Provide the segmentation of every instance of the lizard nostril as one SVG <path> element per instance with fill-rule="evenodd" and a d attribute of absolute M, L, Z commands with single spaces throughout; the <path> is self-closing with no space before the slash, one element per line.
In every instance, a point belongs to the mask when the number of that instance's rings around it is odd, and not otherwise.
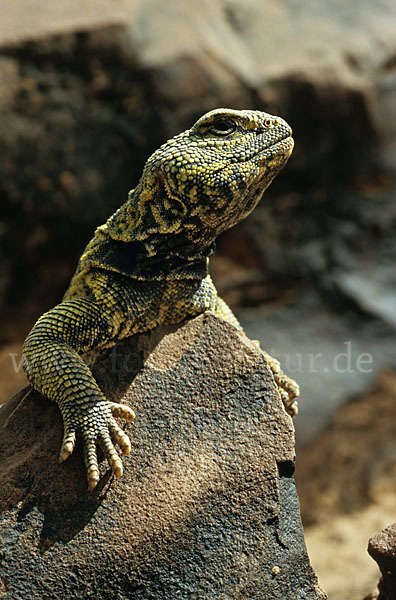
<path fill-rule="evenodd" d="M 264 120 L 264 124 L 266 128 L 271 128 L 273 126 L 274 122 L 272 119 L 268 118 L 267 118 Z"/>

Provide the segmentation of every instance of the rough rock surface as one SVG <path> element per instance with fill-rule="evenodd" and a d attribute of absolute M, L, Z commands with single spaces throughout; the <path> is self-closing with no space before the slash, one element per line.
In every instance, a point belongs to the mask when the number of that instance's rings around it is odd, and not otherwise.
<path fill-rule="evenodd" d="M 380 600 L 394 600 L 396 597 L 396 522 L 377 534 L 370 539 L 368 547 L 368 551 L 371 557 L 377 562 L 382 574 L 381 578 L 378 585 L 379 595 L 374 597 Z"/>
<path fill-rule="evenodd" d="M 125 471 L 122 481 L 112 481 L 106 472 L 98 493 L 86 493 L 81 448 L 63 465 L 56 463 L 62 430 L 57 407 L 32 392 L 9 419 L 0 439 L 1 465 L 0 507 L 1 517 L 0 597 L 6 600 L 67 598 L 218 599 L 324 599 L 306 553 L 293 475 L 294 451 L 292 422 L 284 411 L 260 350 L 235 329 L 208 313 L 165 335 L 160 330 L 125 342 L 95 365 L 95 374 L 110 397 L 132 403 L 138 417 L 129 430 L 134 442 L 131 456 L 124 459 Z"/>

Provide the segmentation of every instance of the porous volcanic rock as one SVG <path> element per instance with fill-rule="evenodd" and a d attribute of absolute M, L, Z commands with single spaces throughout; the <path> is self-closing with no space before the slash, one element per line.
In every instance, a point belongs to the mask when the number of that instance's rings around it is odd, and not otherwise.
<path fill-rule="evenodd" d="M 293 474 L 294 458 L 293 423 L 284 410 L 261 350 L 231 326 L 208 313 L 176 329 L 160 330 L 125 341 L 94 365 L 94 373 L 108 396 L 131 404 L 137 413 L 135 423 L 127 427 L 133 441 L 132 454 L 124 459 L 125 472 L 122 480 L 113 480 L 102 462 L 103 477 L 96 493 L 87 493 L 81 447 L 61 466 L 56 460 L 63 432 L 58 407 L 32 392 L 9 417 L 0 437 L 1 470 L 0 503 L 1 558 L 0 563 L 0 595 L 3 600 L 63 598 L 127 599 L 225 599 L 263 600 L 292 598 L 324 599 L 306 552 Z"/>

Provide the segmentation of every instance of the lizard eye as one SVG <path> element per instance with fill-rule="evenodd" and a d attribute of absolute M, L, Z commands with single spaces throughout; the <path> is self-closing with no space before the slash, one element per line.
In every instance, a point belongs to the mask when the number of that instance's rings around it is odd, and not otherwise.
<path fill-rule="evenodd" d="M 234 132 L 236 128 L 236 126 L 234 122 L 229 120 L 224 119 L 220 119 L 214 123 L 213 124 L 211 128 L 211 132 L 216 135 L 221 136 L 226 136 Z"/>

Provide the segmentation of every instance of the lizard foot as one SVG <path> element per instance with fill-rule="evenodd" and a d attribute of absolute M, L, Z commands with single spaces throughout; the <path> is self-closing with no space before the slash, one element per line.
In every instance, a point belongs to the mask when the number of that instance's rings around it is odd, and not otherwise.
<path fill-rule="evenodd" d="M 114 417 L 124 418 L 128 423 L 134 419 L 135 414 L 128 406 L 104 400 L 83 404 L 73 403 L 64 403 L 61 408 L 64 422 L 64 435 L 59 457 L 60 462 L 66 460 L 73 452 L 77 433 L 81 433 L 84 441 L 84 455 L 87 472 L 88 490 L 92 490 L 96 487 L 100 476 L 97 455 L 97 442 L 101 448 L 115 476 L 119 478 L 123 473 L 122 461 L 115 447 L 116 442 L 120 448 L 122 454 L 130 454 L 131 444 L 127 435 L 116 422 Z"/>
<path fill-rule="evenodd" d="M 263 352 L 272 372 L 279 392 L 286 411 L 292 418 L 298 414 L 298 404 L 297 399 L 300 394 L 300 388 L 296 381 L 284 374 L 281 368 L 280 362 L 264 351 Z"/>

